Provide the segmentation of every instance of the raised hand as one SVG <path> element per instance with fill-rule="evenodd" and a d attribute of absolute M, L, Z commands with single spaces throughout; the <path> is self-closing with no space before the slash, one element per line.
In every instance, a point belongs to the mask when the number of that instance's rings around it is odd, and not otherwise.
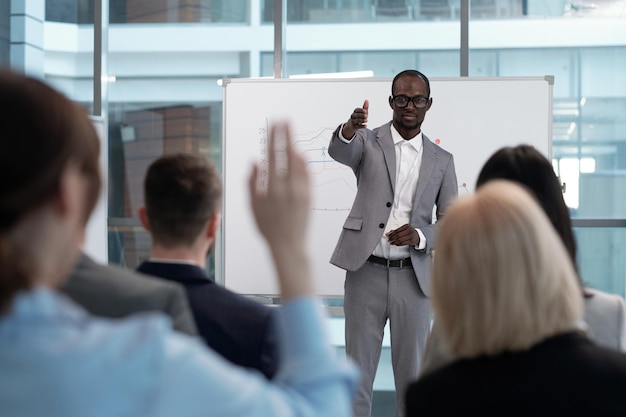
<path fill-rule="evenodd" d="M 368 119 L 368 115 L 369 101 L 366 99 L 363 104 L 363 107 L 359 108 L 355 108 L 349 119 L 345 124 L 343 128 L 342 133 L 343 137 L 347 139 L 351 139 L 354 135 L 357 130 L 366 127 Z"/>
<path fill-rule="evenodd" d="M 308 252 L 306 248 L 306 234 L 308 227 L 310 212 L 310 180 L 305 161 L 293 148 L 291 133 L 288 124 L 273 124 L 270 129 L 269 138 L 268 170 L 266 178 L 267 185 L 266 189 L 259 187 L 260 167 L 255 164 L 249 183 L 252 208 L 257 226 L 269 245 L 278 274 L 282 295 L 284 299 L 313 294 L 313 289 Z"/>

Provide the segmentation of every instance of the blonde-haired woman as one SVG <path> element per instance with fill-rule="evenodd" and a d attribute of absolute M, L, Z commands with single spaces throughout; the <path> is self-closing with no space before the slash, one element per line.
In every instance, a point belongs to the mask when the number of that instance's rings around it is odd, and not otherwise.
<path fill-rule="evenodd" d="M 456 361 L 424 376 L 410 386 L 406 394 L 407 416 L 497 415 L 520 416 L 592 415 L 597 416 L 622 415 L 626 405 L 623 389 L 626 385 L 626 355 L 594 345 L 579 329 L 584 308 L 576 273 L 564 246 L 542 209 L 524 189 L 512 182 L 497 180 L 482 186 L 474 196 L 459 199 L 450 207 L 440 226 L 437 253 L 434 259 L 432 286 L 433 309 L 440 325 L 440 337 Z"/>

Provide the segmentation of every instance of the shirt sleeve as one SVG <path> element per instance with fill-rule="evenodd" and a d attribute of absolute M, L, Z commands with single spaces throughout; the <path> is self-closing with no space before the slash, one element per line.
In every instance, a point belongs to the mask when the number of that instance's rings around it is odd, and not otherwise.
<path fill-rule="evenodd" d="M 349 143 L 352 141 L 345 138 L 342 133 L 343 127 L 345 126 L 345 122 L 344 124 L 342 124 L 338 130 L 338 131 L 337 135 L 340 140 L 345 143 Z"/>
<path fill-rule="evenodd" d="M 276 377 L 270 382 L 258 371 L 244 369 L 231 364 L 197 341 L 175 333 L 165 348 L 166 361 L 157 398 L 158 406 L 154 416 L 215 416 L 224 417 L 255 416 L 262 417 L 285 416 L 351 416 L 351 400 L 356 388 L 357 372 L 353 365 L 340 357 L 328 341 L 325 330 L 322 307 L 315 299 L 307 297 L 285 303 L 281 308 L 284 327 L 280 339 L 280 351 L 283 356 Z"/>
<path fill-rule="evenodd" d="M 419 244 L 414 246 L 416 250 L 424 250 L 426 247 L 426 238 L 424 234 L 420 229 L 416 228 L 415 230 L 416 230 L 420 237 L 420 240 Z"/>

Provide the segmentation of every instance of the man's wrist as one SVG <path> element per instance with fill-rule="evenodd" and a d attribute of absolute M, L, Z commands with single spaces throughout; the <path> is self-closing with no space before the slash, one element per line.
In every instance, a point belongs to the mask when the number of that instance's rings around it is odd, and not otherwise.
<path fill-rule="evenodd" d="M 415 245 L 414 246 L 416 250 L 424 250 L 426 247 L 426 239 L 423 233 L 420 229 L 416 228 L 415 229 L 416 233 L 417 231 L 418 237 L 418 243 Z"/>
<path fill-rule="evenodd" d="M 351 135 L 347 135 L 344 129 L 346 129 L 349 122 L 348 123 L 344 123 L 339 131 L 339 135 L 341 140 L 348 142 L 352 140 L 356 132 L 357 131 L 353 131 Z"/>

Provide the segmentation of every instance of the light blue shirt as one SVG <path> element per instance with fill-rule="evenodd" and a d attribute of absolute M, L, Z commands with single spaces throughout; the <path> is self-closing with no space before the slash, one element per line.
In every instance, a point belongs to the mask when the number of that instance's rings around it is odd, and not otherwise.
<path fill-rule="evenodd" d="M 194 339 L 173 331 L 167 318 L 156 314 L 140 314 L 124 320 L 108 320 L 93 317 L 64 297 L 48 289 L 38 288 L 17 295 L 9 312 L 0 318 L 0 414 L 13 417 L 32 416 L 70 417 L 211 416 L 225 417 L 260 416 L 351 416 L 351 398 L 358 380 L 356 368 L 339 356 L 327 340 L 322 308 L 314 298 L 303 298 L 287 302 L 281 307 L 285 333 L 281 339 L 282 365 L 273 381 L 267 381 L 260 373 L 232 365 Z"/>

